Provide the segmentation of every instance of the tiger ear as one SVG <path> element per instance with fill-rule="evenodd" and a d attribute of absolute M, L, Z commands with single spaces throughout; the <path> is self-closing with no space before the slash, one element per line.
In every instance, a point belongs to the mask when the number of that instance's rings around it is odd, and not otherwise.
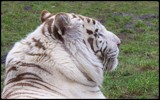
<path fill-rule="evenodd" d="M 58 33 L 60 35 L 64 35 L 64 34 L 66 30 L 69 25 L 70 21 L 69 16 L 65 13 L 60 13 L 56 15 L 55 18 L 54 26 L 53 30 L 55 34 Z"/>
<path fill-rule="evenodd" d="M 50 17 L 54 15 L 52 14 L 46 10 L 43 10 L 41 13 L 41 21 L 42 23 L 48 19 Z"/>

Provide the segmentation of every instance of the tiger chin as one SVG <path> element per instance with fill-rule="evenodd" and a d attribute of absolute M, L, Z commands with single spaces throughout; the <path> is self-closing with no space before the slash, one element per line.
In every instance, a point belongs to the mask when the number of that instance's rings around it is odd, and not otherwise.
<path fill-rule="evenodd" d="M 37 27 L 34 31 L 29 34 L 23 39 L 18 42 L 16 42 L 14 46 L 10 51 L 7 56 L 5 66 L 5 75 L 4 88 L 2 94 L 2 99 L 8 99 L 12 98 L 16 99 L 20 98 L 25 99 L 30 99 L 63 98 L 106 98 L 101 91 L 100 87 L 103 81 L 103 74 L 107 71 L 111 71 L 117 67 L 118 63 L 118 57 L 119 51 L 118 46 L 120 43 L 120 39 L 116 35 L 109 31 L 99 22 L 95 19 L 72 13 L 68 13 L 60 12 L 62 13 L 52 14 L 44 9 L 41 14 L 41 25 Z"/>

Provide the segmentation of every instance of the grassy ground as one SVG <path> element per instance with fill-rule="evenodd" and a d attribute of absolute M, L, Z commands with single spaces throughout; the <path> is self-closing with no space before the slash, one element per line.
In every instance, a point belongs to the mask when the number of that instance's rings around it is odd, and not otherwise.
<path fill-rule="evenodd" d="M 82 2 L 60 2 L 56 1 L 52 2 L 37 2 L 33 1 L 27 2 L 11 2 L 6 2 L 2 1 L 1 4 L 1 48 L 2 46 L 1 53 L 1 89 L 3 88 L 4 74 L 4 61 L 6 53 L 12 48 L 14 43 L 19 40 L 23 38 L 30 32 L 34 30 L 40 23 L 40 12 L 45 9 L 49 11 L 54 13 L 61 12 L 69 12 L 76 13 L 95 18 L 102 22 L 106 27 L 109 30 L 113 32 L 121 38 L 122 42 L 120 49 L 119 64 L 117 69 L 113 72 L 105 74 L 105 77 L 102 90 L 105 96 L 112 99 L 123 98 L 128 99 L 126 98 L 142 99 L 140 98 L 152 99 L 159 98 L 159 58 L 159 11 L 159 6 L 158 2 L 151 2 L 153 1 L 143 2 L 136 1 L 132 2 L 109 2 L 105 1 L 101 2 L 90 1 Z"/>

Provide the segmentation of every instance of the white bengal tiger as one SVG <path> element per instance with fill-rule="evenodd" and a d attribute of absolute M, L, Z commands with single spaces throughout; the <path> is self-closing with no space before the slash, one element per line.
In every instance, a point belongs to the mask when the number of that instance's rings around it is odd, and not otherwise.
<path fill-rule="evenodd" d="M 6 60 L 6 76 L 4 84 L 5 85 L 2 94 L 2 99 L 17 98 L 21 98 L 25 99 L 34 98 L 81 98 L 106 98 L 103 94 L 100 89 L 103 79 L 103 73 L 106 71 L 110 71 L 115 69 L 118 63 L 118 57 L 119 51 L 118 46 L 120 43 L 120 39 L 115 35 L 111 32 L 106 30 L 104 26 L 94 19 L 80 15 L 71 13 L 59 13 L 54 15 L 46 11 L 42 11 L 41 15 L 41 19 L 42 23 L 35 31 L 31 33 L 24 39 L 16 43 L 12 49 L 8 54 Z"/>

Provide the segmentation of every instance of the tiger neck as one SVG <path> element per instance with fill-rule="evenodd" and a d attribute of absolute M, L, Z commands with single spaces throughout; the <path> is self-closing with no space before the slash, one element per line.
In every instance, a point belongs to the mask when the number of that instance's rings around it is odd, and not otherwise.
<path fill-rule="evenodd" d="M 75 60 L 77 64 L 77 67 L 83 72 L 87 75 L 87 77 L 97 83 L 97 85 L 101 85 L 101 84 L 103 80 L 103 74 L 102 67 L 103 67 L 101 63 L 95 55 L 94 56 L 92 51 L 91 53 L 90 51 L 87 47 L 83 42 L 83 39 L 79 38 L 80 39 L 68 39 L 70 38 L 64 40 L 66 41 L 64 43 L 66 44 L 64 44 L 68 52 L 72 55 Z"/>

